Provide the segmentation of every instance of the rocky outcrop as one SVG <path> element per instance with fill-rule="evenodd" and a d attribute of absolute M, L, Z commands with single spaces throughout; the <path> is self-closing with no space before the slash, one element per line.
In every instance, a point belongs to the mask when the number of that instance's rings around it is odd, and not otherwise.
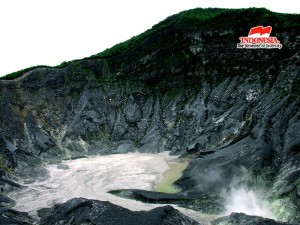
<path fill-rule="evenodd" d="M 153 191 L 149 191 L 133 189 L 124 189 L 122 190 L 113 190 L 108 192 L 110 193 L 120 197 L 138 200 L 147 203 L 156 203 L 165 204 L 169 203 L 186 206 L 184 205 L 190 200 L 194 200 L 187 196 L 180 193 L 173 194 L 158 192 Z"/>
<path fill-rule="evenodd" d="M 274 220 L 260 217 L 256 216 L 251 216 L 241 213 L 233 213 L 229 216 L 220 218 L 212 222 L 212 225 L 242 225 L 240 224 L 247 225 L 293 225 L 293 224 L 281 222 L 278 222 Z"/>
<path fill-rule="evenodd" d="M 222 191 L 238 183 L 263 186 L 269 190 L 269 197 L 280 219 L 298 223 L 300 207 L 299 200 L 300 120 L 299 69 L 300 61 L 299 44 L 299 15 L 286 15 L 276 14 L 264 9 L 251 9 L 239 11 L 219 11 L 212 9 L 216 16 L 205 20 L 201 17 L 202 9 L 194 9 L 169 18 L 141 36 L 139 41 L 126 42 L 123 47 L 127 51 L 119 51 L 106 57 L 97 56 L 71 62 L 64 68 L 36 68 L 13 80 L 0 80 L 0 150 L 5 166 L 16 169 L 15 173 L 20 176 L 28 174 L 27 169 L 41 162 L 58 162 L 62 159 L 80 157 L 90 154 L 108 154 L 135 151 L 155 153 L 168 150 L 173 154 L 189 155 L 193 160 L 177 184 L 183 189 L 182 193 L 188 199 L 199 199 L 192 206 L 198 209 L 219 212 L 223 209 L 219 204 L 223 196 Z M 259 24 L 269 24 L 274 26 L 273 32 L 283 45 L 283 49 L 236 49 L 239 36 L 246 35 L 251 27 Z"/>
<path fill-rule="evenodd" d="M 142 225 L 171 225 L 175 224 L 182 225 L 195 225 L 200 224 L 185 216 L 171 206 L 167 206 L 156 208 L 147 212 L 141 211 L 132 211 L 113 204 L 109 202 L 106 202 L 81 198 L 76 198 L 70 200 L 63 204 L 56 205 L 52 208 L 39 210 L 39 216 L 42 218 L 40 222 L 41 225 L 46 225 L 53 224 L 51 225 L 74 224 L 72 225 L 81 224 L 106 225 Z"/>
<path fill-rule="evenodd" d="M 3 195 L 0 195 L 0 224 L 3 225 L 13 224 L 24 225 L 29 225 L 33 224 L 33 218 L 28 215 L 28 213 L 21 212 L 11 209 L 11 206 L 13 206 L 14 202 L 13 200 Z"/>

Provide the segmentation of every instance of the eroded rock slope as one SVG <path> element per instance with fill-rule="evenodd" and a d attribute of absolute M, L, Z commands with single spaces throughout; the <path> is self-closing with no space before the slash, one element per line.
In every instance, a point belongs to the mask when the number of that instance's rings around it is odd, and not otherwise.
<path fill-rule="evenodd" d="M 228 188 L 239 178 L 238 182 L 246 182 L 250 186 L 261 185 L 269 189 L 273 202 L 277 207 L 279 217 L 288 221 L 299 222 L 300 199 L 300 150 L 299 74 L 300 56 L 299 15 L 276 14 L 264 9 L 252 9 L 232 11 L 220 11 L 212 9 L 208 12 L 216 15 L 205 18 L 205 10 L 195 9 L 170 17 L 142 35 L 126 43 L 110 55 L 92 57 L 67 63 L 64 68 L 36 68 L 13 80 L 0 80 L 0 150 L 4 166 L 23 170 L 30 166 L 44 162 L 58 162 L 63 159 L 91 154 L 102 154 L 121 153 L 130 151 L 153 152 L 170 151 L 174 154 L 182 154 L 193 158 L 182 179 L 177 182 L 185 194 L 193 198 L 199 198 L 199 204 L 206 204 L 202 200 L 208 196 L 219 199 L 221 190 Z M 277 37 L 283 45 L 282 49 L 237 49 L 236 45 L 239 41 L 239 36 L 246 36 L 250 28 L 261 24 L 273 26 L 272 35 Z M 218 208 L 218 203 L 213 201 L 209 207 L 199 207 L 205 209 Z"/>

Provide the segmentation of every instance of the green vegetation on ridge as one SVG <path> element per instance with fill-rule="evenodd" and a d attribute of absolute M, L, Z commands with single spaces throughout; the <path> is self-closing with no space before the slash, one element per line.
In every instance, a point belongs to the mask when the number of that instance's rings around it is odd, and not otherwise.
<path fill-rule="evenodd" d="M 40 66 L 34 66 L 27 68 L 11 73 L 8 74 L 2 77 L 0 77 L 0 79 L 5 80 L 12 80 L 22 76 L 23 75 L 28 72 L 38 68 L 50 68 L 50 66 L 42 65 L 38 65 Z"/>
<path fill-rule="evenodd" d="M 260 25 L 269 25 L 273 23 L 281 25 L 277 27 L 277 31 L 280 31 L 280 26 L 291 27 L 299 25 L 299 15 L 292 14 L 276 13 L 270 11 L 264 8 L 234 9 L 228 9 L 210 8 L 206 9 L 200 8 L 188 10 L 171 16 L 159 23 L 155 25 L 150 29 L 128 40 L 118 44 L 99 53 L 83 59 L 85 60 L 92 59 L 98 59 L 112 57 L 130 51 L 143 43 L 148 38 L 168 28 L 172 27 L 180 33 L 204 30 L 221 29 L 231 28 L 233 27 L 242 31 L 247 31 L 250 27 Z M 6 76 L 0 77 L 3 80 L 11 80 L 19 77 L 32 70 L 39 68 L 51 68 L 50 66 L 34 66 L 19 71 L 8 74 Z M 71 64 L 74 61 L 67 61 L 69 62 L 64 62 L 57 66 L 53 67 L 54 68 L 63 68 Z M 183 52 L 184 56 L 188 59 L 189 55 Z M 147 52 L 147 45 L 145 48 Z"/>
<path fill-rule="evenodd" d="M 114 46 L 88 58 L 99 58 L 110 57 L 121 53 L 129 50 L 133 48 L 144 41 L 148 37 L 163 30 L 167 27 L 173 26 L 179 30 L 186 30 L 190 31 L 202 29 L 209 29 L 213 28 L 217 29 L 229 27 L 234 26 L 243 28 L 243 26 L 251 27 L 251 24 L 256 27 L 256 21 L 252 21 L 251 14 L 258 14 L 257 19 L 267 22 L 274 18 L 278 18 L 278 20 L 287 21 L 288 24 L 284 25 L 290 26 L 297 25 L 299 17 L 292 14 L 275 13 L 264 8 L 235 9 L 230 9 L 210 8 L 206 9 L 200 8 L 184 11 L 169 17 L 161 22 L 155 25 L 150 29 L 139 35 L 135 36 L 128 40 L 124 42 L 114 45 Z M 246 19 L 247 23 L 244 22 Z M 268 23 L 265 25 L 269 25 Z"/>

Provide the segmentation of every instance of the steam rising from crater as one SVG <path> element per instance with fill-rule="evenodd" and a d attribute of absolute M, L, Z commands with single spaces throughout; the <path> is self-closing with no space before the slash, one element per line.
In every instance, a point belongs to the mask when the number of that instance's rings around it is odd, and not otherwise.
<path fill-rule="evenodd" d="M 251 215 L 259 216 L 267 218 L 276 219 L 275 215 L 271 212 L 271 208 L 268 202 L 264 199 L 263 194 L 261 191 L 257 191 L 251 190 L 245 187 L 241 187 L 237 188 L 232 188 L 230 192 L 229 192 L 225 201 L 226 213 L 227 215 L 233 212 L 241 212 L 246 214 Z"/>
<path fill-rule="evenodd" d="M 199 172 L 197 167 L 194 171 L 193 169 L 194 175 L 193 179 L 197 181 L 197 187 L 200 192 L 207 193 L 220 192 L 222 188 L 231 187 L 236 187 L 222 193 L 225 199 L 223 203 L 225 210 L 225 215 L 228 215 L 234 212 L 240 213 L 244 213 L 250 215 L 259 216 L 272 219 L 277 219 L 275 215 L 272 213 L 270 203 L 266 200 L 266 196 L 262 189 L 253 188 L 249 188 L 246 184 L 251 178 L 246 168 L 241 166 L 242 167 L 237 167 L 233 166 L 230 168 L 212 168 L 212 166 L 205 169 L 199 177 Z"/>

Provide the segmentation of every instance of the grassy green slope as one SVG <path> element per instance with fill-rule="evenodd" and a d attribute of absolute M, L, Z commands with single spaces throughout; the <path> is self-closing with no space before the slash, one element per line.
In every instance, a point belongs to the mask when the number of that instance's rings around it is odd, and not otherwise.
<path fill-rule="evenodd" d="M 126 41 L 118 44 L 102 52 L 88 58 L 100 58 L 113 56 L 133 48 L 144 41 L 149 36 L 159 32 L 168 27 L 173 26 L 177 29 L 182 31 L 186 30 L 190 31 L 202 29 L 209 29 L 213 28 L 217 29 L 234 26 L 244 28 L 242 27 L 257 26 L 256 21 L 253 21 L 253 14 L 259 14 L 259 21 L 266 21 L 266 25 L 269 25 L 269 20 L 280 21 L 286 21 L 285 25 L 286 27 L 291 27 L 299 24 L 299 15 L 276 13 L 270 11 L 264 8 L 236 9 L 219 9 L 213 8 L 205 9 L 200 8 L 196 9 L 188 10 L 169 17 L 163 21 L 155 25 L 150 29 L 145 32 Z M 258 25 L 264 25 L 263 23 Z"/>
<path fill-rule="evenodd" d="M 172 27 L 180 33 L 189 32 L 200 30 L 213 30 L 224 29 L 228 27 L 239 29 L 241 33 L 246 32 L 245 36 L 250 27 L 261 25 L 280 24 L 276 32 L 280 32 L 280 29 L 287 29 L 296 26 L 300 24 L 300 18 L 299 14 L 291 14 L 275 13 L 263 8 L 235 9 L 223 9 L 211 8 L 207 9 L 197 8 L 198 9 L 187 10 L 169 17 L 163 21 L 155 25 L 150 29 L 139 35 L 135 36 L 124 42 L 117 44 L 114 46 L 99 53 L 83 59 L 85 60 L 90 59 L 96 59 L 114 57 L 118 55 L 131 50 L 142 44 L 146 39 L 168 28 Z M 44 68 L 50 66 L 35 66 L 8 74 L 0 78 L 3 80 L 12 80 L 21 76 L 28 72 L 37 68 Z M 70 61 L 68 62 L 64 62 L 53 68 L 64 68 L 74 61 Z M 147 46 L 145 48 L 144 52 L 147 52 Z"/>

